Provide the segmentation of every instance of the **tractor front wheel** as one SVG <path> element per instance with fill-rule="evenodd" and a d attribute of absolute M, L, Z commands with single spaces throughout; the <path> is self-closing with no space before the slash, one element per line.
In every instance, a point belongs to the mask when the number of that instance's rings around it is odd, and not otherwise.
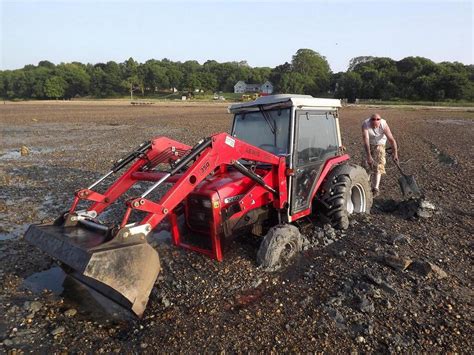
<path fill-rule="evenodd" d="M 268 271 L 275 271 L 291 259 L 302 250 L 304 242 L 304 238 L 301 234 L 296 226 L 288 224 L 283 225 L 277 225 L 271 228 L 265 236 L 261 244 L 257 254 L 257 264 Z"/>
<path fill-rule="evenodd" d="M 373 202 L 373 198 L 367 173 L 362 167 L 352 164 L 343 164 L 333 169 L 324 183 L 318 196 L 318 200 L 316 201 L 317 209 L 323 219 L 331 224 L 334 228 L 341 229 L 347 229 L 349 225 L 349 216 L 354 213 L 369 213 Z"/>

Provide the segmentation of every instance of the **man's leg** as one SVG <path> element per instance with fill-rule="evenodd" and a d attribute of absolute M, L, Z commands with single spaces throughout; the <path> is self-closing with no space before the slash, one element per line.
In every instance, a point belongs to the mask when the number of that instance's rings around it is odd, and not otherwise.
<path fill-rule="evenodd" d="M 378 173 L 378 172 L 373 175 L 375 175 L 372 187 L 378 190 L 379 188 L 380 183 L 381 179 L 381 173 Z"/>

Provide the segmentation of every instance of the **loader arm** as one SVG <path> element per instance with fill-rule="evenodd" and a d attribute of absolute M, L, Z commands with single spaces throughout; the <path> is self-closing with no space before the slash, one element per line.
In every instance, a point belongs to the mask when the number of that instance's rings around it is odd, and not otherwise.
<path fill-rule="evenodd" d="M 150 230 L 154 229 L 168 214 L 192 192 L 197 185 L 218 168 L 224 169 L 228 166 L 232 166 L 242 159 L 269 164 L 272 168 L 262 177 L 258 176 L 263 182 L 257 183 L 246 195 L 251 194 L 254 201 L 258 200 L 260 205 L 265 201 L 273 201 L 275 207 L 280 208 L 287 202 L 287 191 L 285 173 L 285 158 L 277 156 L 224 133 L 220 133 L 210 137 L 209 145 L 196 157 L 196 161 L 186 170 L 170 190 L 157 202 L 141 197 L 127 201 L 128 209 L 121 224 L 122 228 L 126 226 L 132 209 L 148 213 L 139 225 L 148 225 Z M 262 196 L 271 193 L 271 197 L 262 200 Z M 245 195 L 241 207 L 245 209 Z"/>
<path fill-rule="evenodd" d="M 174 210 L 207 176 L 217 171 L 225 172 L 228 166 L 233 166 L 255 182 L 240 200 L 240 212 L 271 203 L 279 209 L 287 203 L 287 192 L 284 157 L 279 157 L 232 137 L 223 132 L 205 139 L 193 147 L 162 137 L 143 144 L 137 149 L 117 162 L 110 171 L 87 188 L 77 191 L 69 213 L 59 218 L 54 224 L 32 225 L 25 234 L 26 240 L 74 270 L 73 276 L 84 284 L 129 309 L 139 316 L 143 314 L 152 288 L 160 270 L 159 256 L 155 249 L 148 244 L 146 236 L 165 218 L 170 219 L 174 244 L 201 252 L 218 260 L 222 260 L 221 246 L 215 227 L 211 231 L 212 250 L 197 249 L 180 242 L 177 227 L 177 216 Z M 132 186 L 139 181 L 157 181 L 139 197 L 126 201 L 127 208 L 120 226 L 106 227 L 94 219 Z M 128 165 L 132 165 L 102 194 L 92 189 L 108 177 Z M 269 168 L 259 175 L 238 163 L 240 159 L 268 164 Z M 163 182 L 174 183 L 165 195 L 155 202 L 146 197 Z M 145 217 L 138 223 L 127 223 L 132 210 L 146 212 Z M 80 200 L 93 202 L 87 210 L 75 211 Z M 156 169 L 163 166 L 172 167 L 165 171 Z"/>

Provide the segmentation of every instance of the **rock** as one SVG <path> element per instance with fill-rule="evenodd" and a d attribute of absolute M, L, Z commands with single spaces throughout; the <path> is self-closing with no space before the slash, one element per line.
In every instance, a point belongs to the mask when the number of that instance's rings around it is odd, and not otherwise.
<path fill-rule="evenodd" d="M 339 311 L 331 307 L 325 307 L 325 309 L 328 315 L 331 319 L 335 321 L 336 325 L 344 327 L 345 325 L 345 320 L 343 316 L 341 315 Z"/>
<path fill-rule="evenodd" d="M 387 265 L 391 267 L 396 270 L 404 271 L 405 270 L 412 264 L 412 260 L 408 258 L 401 257 L 389 255 L 385 255 L 383 258 L 383 262 Z"/>
<path fill-rule="evenodd" d="M 161 303 L 162 303 L 165 308 L 168 308 L 171 304 L 171 303 L 166 297 L 162 297 Z"/>
<path fill-rule="evenodd" d="M 329 224 L 325 224 L 323 227 L 325 237 L 328 239 L 333 240 L 333 241 L 337 240 L 337 235 L 335 229 Z"/>
<path fill-rule="evenodd" d="M 65 328 L 62 326 L 60 326 L 56 328 L 50 333 L 54 336 L 61 334 L 65 332 Z"/>
<path fill-rule="evenodd" d="M 13 345 L 13 341 L 9 339 L 5 339 L 3 342 L 4 345 L 7 346 L 11 346 Z"/>
<path fill-rule="evenodd" d="M 30 151 L 29 148 L 23 145 L 22 147 L 21 145 L 20 152 L 21 156 L 25 156 L 29 155 Z"/>
<path fill-rule="evenodd" d="M 390 301 L 388 299 L 384 299 L 382 302 L 383 305 L 388 309 L 392 309 L 392 305 Z"/>
<path fill-rule="evenodd" d="M 34 318 L 35 314 L 35 312 L 32 312 L 30 313 L 26 316 L 27 321 L 28 320 L 30 320 Z"/>
<path fill-rule="evenodd" d="M 396 295 L 399 293 L 393 287 L 393 286 L 388 283 L 384 281 L 383 280 L 379 286 L 383 291 L 392 295 Z"/>
<path fill-rule="evenodd" d="M 141 343 L 140 346 L 140 348 L 145 349 L 149 346 L 148 345 L 147 343 Z"/>
<path fill-rule="evenodd" d="M 391 245 L 402 244 L 406 244 L 410 242 L 409 238 L 403 234 L 397 234 L 399 235 L 392 236 L 390 239 L 390 243 Z"/>
<path fill-rule="evenodd" d="M 374 275 L 372 271 L 367 269 L 361 275 L 362 279 L 364 279 L 369 282 L 375 285 L 380 285 L 382 282 L 382 280 L 380 276 L 376 275 Z"/>
<path fill-rule="evenodd" d="M 409 270 L 417 273 L 423 276 L 427 277 L 433 274 L 437 277 L 441 279 L 445 278 L 448 276 L 446 272 L 442 269 L 436 265 L 430 262 L 421 260 L 416 260 L 410 265 Z"/>
<path fill-rule="evenodd" d="M 365 296 L 361 296 L 360 295 L 358 304 L 357 306 L 360 311 L 364 313 L 373 313 L 375 310 L 374 304 L 366 297 Z"/>
<path fill-rule="evenodd" d="M 356 338 L 356 342 L 359 343 L 365 343 L 365 338 L 361 336 L 357 336 Z"/>
<path fill-rule="evenodd" d="M 373 325 L 369 322 L 368 324 L 360 323 L 356 323 L 351 325 L 351 331 L 352 331 L 354 335 L 361 334 L 368 335 L 372 335 L 374 331 L 374 329 Z"/>
<path fill-rule="evenodd" d="M 32 301 L 29 306 L 29 310 L 32 312 L 38 312 L 43 306 L 43 304 L 41 302 L 37 301 Z"/>
<path fill-rule="evenodd" d="M 65 316 L 70 318 L 76 315 L 77 314 L 77 310 L 73 308 L 66 310 L 64 313 Z"/>
<path fill-rule="evenodd" d="M 306 307 L 311 303 L 312 303 L 314 299 L 312 296 L 308 296 L 300 303 L 302 307 Z"/>

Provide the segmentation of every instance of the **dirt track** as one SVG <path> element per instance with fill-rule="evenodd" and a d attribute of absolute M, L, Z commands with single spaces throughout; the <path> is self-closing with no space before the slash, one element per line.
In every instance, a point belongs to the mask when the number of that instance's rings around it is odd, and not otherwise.
<path fill-rule="evenodd" d="M 309 351 L 322 350 L 335 353 L 352 351 L 437 352 L 473 353 L 473 222 L 472 218 L 474 111 L 418 108 L 345 108 L 340 112 L 344 144 L 355 162 L 361 162 L 360 123 L 375 110 L 386 118 L 400 146 L 400 161 L 407 172 L 416 174 L 417 181 L 438 210 L 431 218 L 406 220 L 392 208 L 401 199 L 393 163 L 387 166 L 388 176 L 383 178 L 381 196 L 376 198 L 372 214 L 354 218 L 348 231 L 326 238 L 280 272 L 264 274 L 254 263 L 259 240 L 252 238 L 237 239 L 221 264 L 202 256 L 173 248 L 167 240 L 157 240 L 163 271 L 151 295 L 143 320 L 111 320 L 93 315 L 89 309 L 53 292 L 35 293 L 25 289 L 23 279 L 54 266 L 53 260 L 26 244 L 20 237 L 28 224 L 51 220 L 70 205 L 73 191 L 88 184 L 107 170 L 113 161 L 149 137 L 165 135 L 192 145 L 201 137 L 229 129 L 231 120 L 223 104 L 163 104 L 137 107 L 118 104 L 79 104 L 71 103 L 12 104 L 0 105 L 0 339 L 4 351 L 14 348 L 31 351 L 144 351 L 148 352 L 259 351 Z M 388 266 L 389 260 L 428 261 L 440 267 L 447 275 L 434 272 L 424 276 L 415 270 Z M 19 149 L 23 144 L 31 149 L 28 156 L 20 156 Z M 305 225 L 305 234 L 314 235 L 313 227 Z"/>

